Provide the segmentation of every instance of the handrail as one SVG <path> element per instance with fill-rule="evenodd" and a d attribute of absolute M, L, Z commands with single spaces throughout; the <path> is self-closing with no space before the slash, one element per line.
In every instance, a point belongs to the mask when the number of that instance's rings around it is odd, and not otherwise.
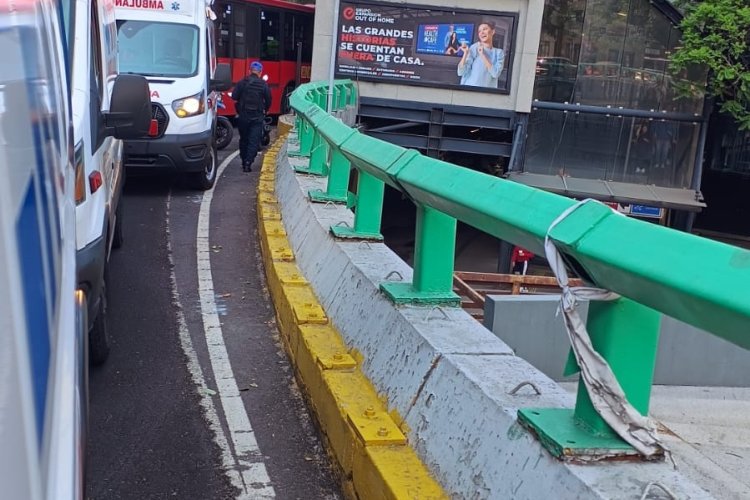
<path fill-rule="evenodd" d="M 382 182 L 400 191 L 418 205 L 417 232 L 413 284 L 387 283 L 380 288 L 395 301 L 440 302 L 455 303 L 452 288 L 455 221 L 459 220 L 499 238 L 543 255 L 544 238 L 549 235 L 572 268 L 589 283 L 614 292 L 643 306 L 638 309 L 648 316 L 650 308 L 702 329 L 746 349 L 750 349 L 750 251 L 623 216 L 602 203 L 586 203 L 571 213 L 550 232 L 549 227 L 562 213 L 577 203 L 571 199 L 441 161 L 360 133 L 324 111 L 325 99 L 319 91 L 327 83 L 308 83 L 297 89 L 289 100 L 304 130 L 299 131 L 300 143 L 310 143 L 309 133 L 337 158 L 338 194 L 341 202 L 341 171 L 351 166 L 340 161 L 343 157 L 359 172 L 359 185 L 354 202 L 357 206 L 354 229 L 340 228 L 333 233 L 344 237 L 379 237 L 381 201 L 362 204 L 362 198 L 372 199 L 368 184 L 382 190 Z M 645 402 L 634 404 L 643 414 L 647 413 L 654 354 L 644 355 L 643 367 L 649 387 L 633 390 L 621 382 L 629 399 L 638 399 L 645 390 Z M 356 104 L 355 86 L 350 81 L 336 81 L 334 111 Z M 621 346 L 613 353 L 604 353 L 598 344 L 594 325 L 590 329 L 595 346 L 610 363 L 620 380 L 622 372 L 610 358 L 618 356 Z M 343 93 L 353 97 L 344 100 Z"/>

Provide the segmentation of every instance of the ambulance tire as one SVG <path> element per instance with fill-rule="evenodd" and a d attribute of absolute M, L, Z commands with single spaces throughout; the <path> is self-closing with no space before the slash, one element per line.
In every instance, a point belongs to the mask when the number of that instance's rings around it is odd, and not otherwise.
<path fill-rule="evenodd" d="M 89 360 L 92 365 L 97 366 L 102 365 L 108 358 L 110 351 L 110 342 L 106 314 L 107 305 L 106 298 L 106 282 L 103 282 L 100 296 L 99 305 L 97 312 L 96 317 L 89 333 Z"/>
<path fill-rule="evenodd" d="M 203 171 L 194 174 L 193 183 L 196 189 L 202 190 L 204 191 L 212 188 L 216 179 L 218 166 L 217 165 L 217 153 L 216 146 L 214 143 L 209 150 L 209 158 L 206 166 Z"/>
<path fill-rule="evenodd" d="M 217 118 L 215 138 L 217 150 L 224 150 L 231 142 L 233 137 L 234 131 L 232 124 L 228 118 L 221 116 Z"/>
<path fill-rule="evenodd" d="M 123 227 L 123 200 L 122 195 L 118 201 L 118 205 L 116 210 L 115 225 L 112 240 L 112 248 L 117 249 L 121 248 L 124 242 Z"/>

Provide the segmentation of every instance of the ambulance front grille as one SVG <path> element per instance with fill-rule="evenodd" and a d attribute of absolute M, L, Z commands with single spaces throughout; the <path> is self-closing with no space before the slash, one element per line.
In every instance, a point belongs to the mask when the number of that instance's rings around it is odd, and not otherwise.
<path fill-rule="evenodd" d="M 168 123 L 169 119 L 168 115 L 164 109 L 161 104 L 155 103 L 152 102 L 152 119 L 156 120 L 158 125 L 158 133 L 152 138 L 159 138 L 163 136 L 167 128 Z"/>

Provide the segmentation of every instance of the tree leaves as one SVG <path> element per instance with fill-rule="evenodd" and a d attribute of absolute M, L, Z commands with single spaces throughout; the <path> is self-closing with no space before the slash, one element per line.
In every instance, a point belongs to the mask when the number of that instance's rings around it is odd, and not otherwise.
<path fill-rule="evenodd" d="M 708 70 L 707 92 L 718 99 L 722 111 L 731 115 L 736 119 L 742 129 L 750 129 L 750 4 L 745 0 L 684 0 L 679 4 L 686 14 L 680 26 L 683 33 L 682 45 L 672 54 L 670 71 L 678 77 L 682 77 L 697 65 L 704 65 Z M 684 86 L 678 89 L 680 95 L 687 96 L 690 90 Z"/>

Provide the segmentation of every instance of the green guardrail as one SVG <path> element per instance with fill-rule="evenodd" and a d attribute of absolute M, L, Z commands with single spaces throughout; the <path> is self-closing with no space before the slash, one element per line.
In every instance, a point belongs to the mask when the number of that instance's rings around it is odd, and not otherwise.
<path fill-rule="evenodd" d="M 346 125 L 334 115 L 357 102 L 356 86 L 349 81 L 335 81 L 333 99 L 333 116 L 327 113 L 328 83 L 311 83 L 300 86 L 291 96 L 291 105 L 296 113 L 299 150 L 288 154 L 311 158 L 308 166 L 297 171 L 328 177 L 327 189 L 309 193 L 311 201 L 347 203 L 355 209 L 354 227 L 331 226 L 335 237 L 383 240 L 380 231 L 385 183 L 412 199 L 417 209 L 413 283 L 385 282 L 379 288 L 396 304 L 413 303 L 459 305 L 459 297 L 453 293 L 454 254 L 457 219 L 499 238 L 542 255 L 545 236 L 551 238 L 571 269 L 592 285 L 615 292 L 623 297 L 612 302 L 591 302 L 587 322 L 592 344 L 610 366 L 630 403 L 643 415 L 647 416 L 658 342 L 660 312 L 704 330 L 744 348 L 750 349 L 750 251 L 623 216 L 602 203 L 587 203 L 578 207 L 550 230 L 551 224 L 578 201 L 447 163 L 368 136 Z M 519 419 L 532 429 L 550 451 L 561 459 L 597 449 L 605 456 L 631 448 L 615 434 L 594 409 L 584 384 L 580 382 L 575 409 L 519 409 Z M 351 170 L 357 171 L 357 193 L 347 193 Z"/>

